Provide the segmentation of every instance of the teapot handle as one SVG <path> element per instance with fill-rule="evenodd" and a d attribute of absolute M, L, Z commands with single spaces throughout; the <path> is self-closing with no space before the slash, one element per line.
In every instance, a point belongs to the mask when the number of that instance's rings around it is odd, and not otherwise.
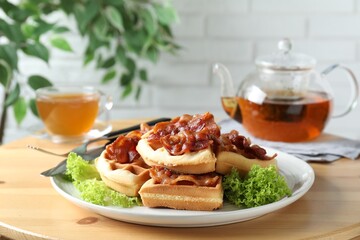
<path fill-rule="evenodd" d="M 341 117 L 347 114 L 353 110 L 357 105 L 358 104 L 359 90 L 359 85 L 356 77 L 352 70 L 345 66 L 340 64 L 334 64 L 325 69 L 321 74 L 323 76 L 327 75 L 334 70 L 338 68 L 342 69 L 348 73 L 350 77 L 350 79 L 353 85 L 354 89 L 354 93 L 347 106 L 343 112 L 333 116 L 334 118 Z"/>

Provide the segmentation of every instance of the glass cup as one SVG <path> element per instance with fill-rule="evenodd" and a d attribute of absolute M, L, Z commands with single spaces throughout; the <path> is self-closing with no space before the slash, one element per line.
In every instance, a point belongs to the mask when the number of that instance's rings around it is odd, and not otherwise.
<path fill-rule="evenodd" d="M 109 123 L 110 118 L 109 114 L 113 104 L 111 98 L 93 87 L 87 86 L 63 86 L 57 87 L 53 86 L 51 87 L 47 87 L 36 90 L 36 103 L 39 114 L 40 117 L 45 126 L 46 131 L 52 141 L 56 143 L 75 142 L 80 142 L 91 138 L 98 137 L 107 133 L 112 129 L 110 122 Z"/>

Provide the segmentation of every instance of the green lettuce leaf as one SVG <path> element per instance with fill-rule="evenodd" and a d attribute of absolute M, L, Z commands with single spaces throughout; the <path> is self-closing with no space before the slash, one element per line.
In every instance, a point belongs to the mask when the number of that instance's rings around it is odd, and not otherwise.
<path fill-rule="evenodd" d="M 94 178 L 100 180 L 100 175 L 97 170 L 95 166 L 86 161 L 80 156 L 73 152 L 70 152 L 67 158 L 67 164 L 66 162 L 67 168 L 65 174 L 71 179 L 75 181 L 83 181 L 87 179 L 92 179 Z"/>
<path fill-rule="evenodd" d="M 231 173 L 225 176 L 223 181 L 224 195 L 230 202 L 239 207 L 254 207 L 263 205 L 278 201 L 279 200 L 286 196 L 291 196 L 292 192 L 288 186 L 284 177 L 278 173 L 274 165 L 264 168 L 257 165 L 254 165 L 245 178 L 242 178 L 236 170 L 232 169 Z"/>
<path fill-rule="evenodd" d="M 99 205 L 107 206 L 112 205 L 110 206 L 132 207 L 141 205 L 141 200 L 137 197 L 129 197 L 107 187 L 103 181 L 94 179 L 88 179 L 84 181 L 74 181 L 74 185 L 80 193 L 82 199 L 88 202 Z"/>

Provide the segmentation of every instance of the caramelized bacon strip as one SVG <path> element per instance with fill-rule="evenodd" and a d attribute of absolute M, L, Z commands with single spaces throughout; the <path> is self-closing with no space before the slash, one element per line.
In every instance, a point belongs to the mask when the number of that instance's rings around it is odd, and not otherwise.
<path fill-rule="evenodd" d="M 116 162 L 124 164 L 125 163 L 130 163 L 134 161 L 135 160 L 140 158 L 140 156 L 136 149 L 137 144 L 143 134 L 149 130 L 151 128 L 147 125 L 141 125 L 141 129 L 139 130 L 132 131 L 126 135 L 121 135 L 112 143 L 106 146 L 105 158 L 111 160 L 115 160 Z"/>
<path fill-rule="evenodd" d="M 168 122 L 162 122 L 155 125 L 152 132 L 147 139 L 151 147 L 155 150 L 163 146 L 171 155 L 181 155 L 185 153 L 199 151 L 213 145 L 215 139 L 220 137 L 220 129 L 216 123 L 215 123 L 213 115 L 209 113 L 197 114 L 192 116 L 187 114 L 175 118 Z"/>
<path fill-rule="evenodd" d="M 203 131 L 194 133 L 187 130 L 182 132 L 181 132 L 176 135 L 167 135 L 160 139 L 160 141 L 164 147 L 170 154 L 175 155 L 181 155 L 185 153 L 197 151 L 204 149 L 205 149 L 211 144 L 211 140 L 209 139 L 207 134 Z"/>
<path fill-rule="evenodd" d="M 150 175 L 156 184 L 180 185 L 194 185 L 199 186 L 214 187 L 218 184 L 220 180 L 220 176 L 215 173 L 211 173 L 195 175 L 191 174 L 179 174 L 172 172 L 172 171 L 161 166 L 153 166 L 150 170 Z"/>
<path fill-rule="evenodd" d="M 106 147 L 106 151 L 105 156 L 106 159 L 115 160 L 120 163 L 129 163 L 133 161 L 135 159 L 139 158 L 140 156 L 136 149 L 136 146 L 139 140 L 138 138 L 134 138 L 128 137 L 121 135 L 111 144 L 110 144 Z"/>
<path fill-rule="evenodd" d="M 277 155 L 277 154 L 272 155 L 274 156 L 268 156 L 266 155 L 267 153 L 265 149 L 257 145 L 251 145 L 251 141 L 247 138 L 239 134 L 236 130 L 233 130 L 229 133 L 223 134 L 220 136 L 219 143 L 219 150 L 222 151 L 229 151 L 241 154 L 242 155 L 247 158 L 251 159 L 270 160 L 274 159 Z"/>

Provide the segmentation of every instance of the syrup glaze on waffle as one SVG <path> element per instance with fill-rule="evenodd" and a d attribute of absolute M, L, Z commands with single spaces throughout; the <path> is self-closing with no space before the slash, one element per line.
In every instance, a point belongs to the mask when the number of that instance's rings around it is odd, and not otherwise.
<path fill-rule="evenodd" d="M 143 183 L 150 179 L 149 171 L 149 167 L 145 164 L 141 158 L 138 159 L 130 163 L 121 164 L 105 158 L 105 150 L 95 162 L 96 167 L 98 170 L 102 179 L 106 185 L 115 190 L 121 193 L 123 193 L 129 196 L 138 196 L 138 192 Z"/>
<path fill-rule="evenodd" d="M 219 175 L 214 172 L 203 174 L 182 174 L 176 173 L 162 166 L 153 166 L 150 170 L 150 175 L 153 180 L 155 184 L 159 184 L 180 185 L 193 185 L 198 186 L 215 187 L 219 183 L 221 179 Z"/>
<path fill-rule="evenodd" d="M 143 160 L 140 155 L 136 150 L 136 146 L 142 135 L 143 131 L 134 131 L 124 136 L 119 136 L 112 144 L 108 145 L 99 158 L 95 162 L 97 168 L 105 184 L 111 188 L 129 196 L 137 196 L 140 188 L 150 177 L 149 172 L 149 167 Z"/>

